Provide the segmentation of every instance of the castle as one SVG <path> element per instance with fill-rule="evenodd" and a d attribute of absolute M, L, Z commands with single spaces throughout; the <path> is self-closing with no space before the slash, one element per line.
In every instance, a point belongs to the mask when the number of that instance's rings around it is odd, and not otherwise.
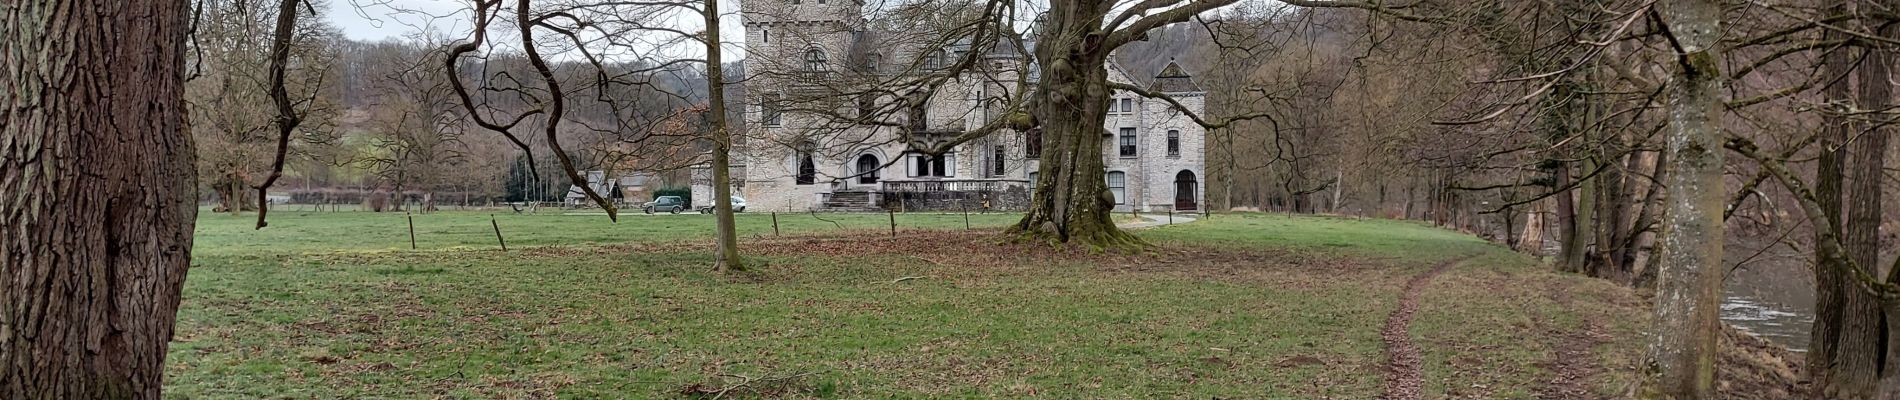
<path fill-rule="evenodd" d="M 807 211 L 1025 209 L 1039 168 L 1039 129 L 1004 129 L 964 142 L 938 157 L 915 151 L 992 124 L 1005 116 L 1008 102 L 1037 81 L 1031 41 L 993 46 L 972 46 L 970 40 L 919 40 L 921 30 L 863 18 L 863 3 L 857 0 L 756 0 L 742 3 L 742 21 L 747 31 L 744 124 L 734 150 L 734 193 L 747 199 L 752 210 Z M 1117 211 L 1195 210 L 1203 206 L 1205 130 L 1167 102 L 1116 90 L 1111 96 L 1104 151 L 1105 181 L 1116 199 Z M 1150 91 L 1168 94 L 1197 115 L 1204 111 L 1204 93 L 1180 67 L 1172 63 L 1141 84 L 1111 62 L 1110 81 L 1146 85 Z M 946 69 L 965 60 L 956 75 L 941 79 L 918 101 L 907 102 L 889 83 Z M 697 185 L 695 199 L 711 199 L 709 185 Z M 891 113 L 893 104 L 922 105 Z M 970 58 L 968 52 L 986 47 L 985 54 Z M 703 168 L 695 181 L 710 182 Z M 913 132 L 906 141 L 903 128 Z"/>

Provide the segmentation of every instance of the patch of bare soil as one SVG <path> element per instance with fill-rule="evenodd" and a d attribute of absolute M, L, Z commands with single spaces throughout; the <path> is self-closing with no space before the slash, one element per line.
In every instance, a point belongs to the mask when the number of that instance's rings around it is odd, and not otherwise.
<path fill-rule="evenodd" d="M 1807 385 L 1801 380 L 1804 375 L 1801 355 L 1790 351 L 1782 346 L 1728 327 L 1720 341 L 1720 352 L 1717 364 L 1717 388 L 1720 398 L 1733 400 L 1778 399 L 1791 399 L 1807 392 Z"/>
<path fill-rule="evenodd" d="M 1464 257 L 1443 262 L 1430 270 L 1415 276 L 1406 283 L 1399 307 L 1389 318 L 1381 333 L 1388 357 L 1384 380 L 1384 394 L 1380 399 L 1391 400 L 1414 400 L 1422 398 L 1423 385 L 1422 356 L 1409 335 L 1409 325 L 1418 308 L 1420 294 L 1431 279 L 1470 257 Z"/>

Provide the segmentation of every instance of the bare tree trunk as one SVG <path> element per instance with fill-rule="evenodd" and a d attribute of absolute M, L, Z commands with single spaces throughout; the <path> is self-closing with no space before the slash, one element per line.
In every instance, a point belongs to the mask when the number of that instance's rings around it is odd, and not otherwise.
<path fill-rule="evenodd" d="M 0 149 L 0 194 L 0 273 L 0 377 L 0 398 L 39 399 L 160 398 L 163 365 L 190 256 L 196 205 L 195 154 L 185 123 L 183 95 L 183 58 L 188 14 L 186 1 L 31 0 L 0 3 L 0 64 Z"/>
<path fill-rule="evenodd" d="M 1841 232 L 1837 223 L 1842 215 L 1843 153 L 1841 146 L 1847 135 L 1848 126 L 1843 111 L 1851 100 L 1849 76 L 1854 66 L 1849 47 L 1843 46 L 1832 50 L 1823 56 L 1823 73 L 1828 84 L 1823 90 L 1824 101 L 1831 105 L 1822 111 L 1823 131 L 1819 139 L 1822 150 L 1816 168 L 1816 194 L 1819 207 L 1831 222 L 1815 227 L 1816 254 L 1812 273 L 1816 282 L 1816 316 L 1812 324 L 1809 351 L 1806 358 L 1811 398 L 1819 400 L 1832 398 L 1839 390 L 1834 379 L 1841 365 L 1836 364 L 1847 292 L 1856 290 L 1834 263 L 1833 247 L 1819 245 L 1824 230 L 1828 236 L 1838 236 Z M 1846 2 L 1842 0 L 1832 6 L 1829 14 L 1845 14 L 1849 11 Z M 1834 29 L 1824 33 L 1826 40 L 1842 40 L 1847 35 Z M 1871 385 L 1874 379 L 1870 370 L 1862 382 Z"/>
<path fill-rule="evenodd" d="M 1721 90 L 1724 79 L 1716 47 L 1722 31 L 1722 2 L 1715 0 L 1664 0 L 1657 2 L 1657 12 L 1679 56 L 1669 84 L 1672 95 L 1667 106 L 1666 151 L 1670 153 L 1667 176 L 1668 204 L 1663 221 L 1653 335 L 1642 395 L 1646 398 L 1679 399 L 1715 399 L 1714 366 L 1721 323 L 1717 317 L 1724 271 L 1722 261 L 1725 228 L 1721 219 L 1725 203 L 1720 115 L 1723 105 Z"/>
<path fill-rule="evenodd" d="M 1859 71 L 1860 108 L 1871 110 L 1883 110 L 1854 145 L 1855 156 L 1848 195 L 1846 223 L 1841 226 L 1848 256 L 1874 276 L 1880 276 L 1880 227 L 1883 217 L 1883 196 L 1884 170 L 1890 130 L 1884 125 L 1893 115 L 1889 107 L 1894 104 L 1891 75 L 1894 61 L 1894 48 L 1883 44 L 1872 44 Z M 1849 351 L 1878 351 L 1884 345 L 1886 352 L 1872 354 L 1875 362 L 1869 370 L 1885 372 L 1879 381 L 1877 393 L 1881 399 L 1900 399 L 1900 353 L 1900 342 L 1888 341 L 1882 344 L 1882 339 L 1900 339 L 1900 333 L 1886 327 L 1900 320 L 1890 317 L 1885 325 L 1881 318 L 1888 315 L 1900 318 L 1900 314 L 1882 314 L 1883 308 L 1889 313 L 1900 312 L 1894 307 L 1882 307 L 1881 301 L 1863 290 L 1856 290 L 1848 299 L 1842 338 L 1867 336 L 1855 345 L 1871 344 L 1871 346 L 1849 348 L 1845 342 L 1839 350 L 1843 356 Z M 1879 33 L 1892 39 L 1900 30 L 1883 21 L 1870 21 L 1867 26 L 1882 26 Z M 1887 280 L 1900 283 L 1900 274 L 1889 274 Z M 1900 1 L 1882 1 L 1886 7 L 1900 6 Z M 1865 357 L 1856 357 L 1853 364 L 1863 363 Z"/>
<path fill-rule="evenodd" d="M 1573 243 L 1566 247 L 1566 257 L 1580 271 L 1592 277 L 1605 277 L 1604 272 L 1600 265 L 1591 257 L 1590 244 L 1595 238 L 1599 225 L 1596 216 L 1598 191 L 1605 181 L 1598 170 L 1603 168 L 1593 157 L 1585 159 L 1583 171 L 1599 172 L 1597 176 L 1590 178 L 1584 178 L 1576 193 L 1577 201 L 1574 217 L 1576 226 L 1576 235 Z M 1601 248 L 1595 249 L 1600 252 Z"/>
<path fill-rule="evenodd" d="M 717 240 L 715 270 L 722 272 L 745 269 L 737 252 L 736 227 L 731 201 L 730 155 L 732 147 L 732 139 L 726 114 L 725 93 L 725 83 L 719 34 L 720 28 L 719 0 L 706 0 L 703 15 L 707 29 L 703 40 L 706 46 L 709 99 L 708 115 L 714 148 L 712 152 L 713 186 L 714 200 L 710 203 L 715 207 Z"/>
<path fill-rule="evenodd" d="M 1641 231 L 1634 234 L 1633 244 L 1629 245 L 1634 251 L 1630 252 L 1627 269 L 1635 272 L 1630 286 L 1640 288 L 1651 288 L 1655 282 L 1654 253 L 1653 249 L 1658 232 L 1649 228 L 1656 223 L 1658 209 L 1664 207 L 1661 196 L 1665 189 L 1660 183 L 1666 179 L 1667 170 L 1668 152 L 1658 152 L 1652 157 L 1651 177 L 1657 181 L 1649 184 L 1643 202 L 1643 207 L 1636 217 L 1634 229 Z M 1640 252 L 1643 262 L 1638 262 L 1636 256 Z"/>
<path fill-rule="evenodd" d="M 1556 213 L 1560 244 L 1558 264 L 1560 270 L 1566 272 L 1584 272 L 1581 261 L 1583 248 L 1580 227 L 1573 193 L 1567 191 L 1554 196 L 1556 203 Z M 1561 163 L 1555 170 L 1555 187 L 1559 188 L 1568 187 L 1572 182 L 1569 163 Z"/>

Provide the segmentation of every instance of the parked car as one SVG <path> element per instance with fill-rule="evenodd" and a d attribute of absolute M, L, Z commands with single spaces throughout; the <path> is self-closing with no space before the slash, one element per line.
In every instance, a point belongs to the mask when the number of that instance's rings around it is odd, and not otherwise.
<path fill-rule="evenodd" d="M 645 213 L 650 214 L 657 212 L 667 212 L 676 214 L 688 208 L 688 204 L 679 196 L 660 196 L 653 201 L 644 203 L 641 208 Z"/>
<path fill-rule="evenodd" d="M 744 212 L 747 206 L 746 199 L 736 196 L 730 197 L 734 212 Z M 699 212 L 703 214 L 711 214 L 715 208 L 715 205 L 707 205 L 699 208 Z"/>

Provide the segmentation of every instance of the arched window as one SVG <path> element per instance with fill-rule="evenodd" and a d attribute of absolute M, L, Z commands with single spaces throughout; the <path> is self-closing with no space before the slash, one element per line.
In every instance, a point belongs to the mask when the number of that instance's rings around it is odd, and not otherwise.
<path fill-rule="evenodd" d="M 1117 205 L 1126 204 L 1126 190 L 1125 173 L 1120 171 L 1111 171 L 1107 173 L 1107 185 L 1112 194 Z"/>
<path fill-rule="evenodd" d="M 1197 210 L 1197 205 L 1198 187 L 1195 174 L 1189 170 L 1183 170 L 1178 173 L 1175 181 L 1176 189 L 1175 204 L 1174 208 L 1177 210 Z"/>
<path fill-rule="evenodd" d="M 815 163 L 813 154 L 815 151 L 815 144 L 809 141 L 805 141 L 798 144 L 796 159 L 796 184 L 801 185 L 810 185 L 815 183 L 816 173 Z"/>
<path fill-rule="evenodd" d="M 856 162 L 856 171 L 859 183 L 864 184 L 874 184 L 878 182 L 879 176 L 879 161 L 876 156 L 869 154 L 864 154 L 859 157 Z"/>
<path fill-rule="evenodd" d="M 1167 133 L 1167 155 L 1173 157 L 1178 157 L 1180 154 L 1180 134 L 1178 130 L 1169 130 Z"/>
<path fill-rule="evenodd" d="M 805 70 L 813 72 L 823 72 L 828 70 L 828 61 L 826 55 L 821 49 L 815 47 L 808 49 L 805 53 Z"/>

